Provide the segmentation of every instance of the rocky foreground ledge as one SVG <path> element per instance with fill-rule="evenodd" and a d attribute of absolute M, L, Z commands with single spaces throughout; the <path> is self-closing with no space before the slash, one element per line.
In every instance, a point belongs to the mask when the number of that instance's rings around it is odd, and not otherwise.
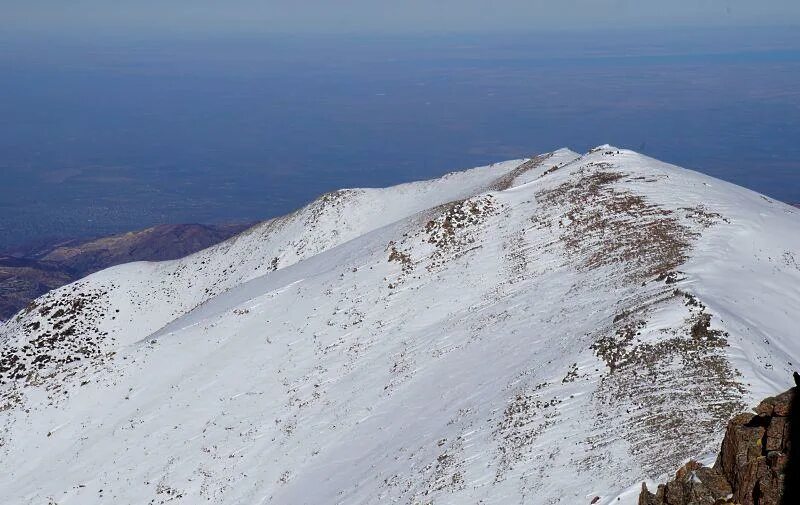
<path fill-rule="evenodd" d="M 787 505 L 800 503 L 796 488 L 800 485 L 795 454 L 799 448 L 791 449 L 792 427 L 800 425 L 800 405 L 794 402 L 799 388 L 795 387 L 777 396 L 764 399 L 753 412 L 736 415 L 728 424 L 717 460 L 712 468 L 706 467 L 695 461 L 689 461 L 676 474 L 674 480 L 658 486 L 655 494 L 651 493 L 643 482 L 638 505 Z"/>

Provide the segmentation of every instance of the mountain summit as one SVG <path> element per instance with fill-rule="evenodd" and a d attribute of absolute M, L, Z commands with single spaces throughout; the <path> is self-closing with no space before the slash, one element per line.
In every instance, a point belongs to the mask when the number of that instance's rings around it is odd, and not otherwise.
<path fill-rule="evenodd" d="M 327 194 L 295 213 L 266 222 L 216 246 L 176 261 L 122 264 L 48 293 L 0 327 L 0 497 L 13 504 L 175 503 L 256 504 L 636 503 L 642 484 L 664 481 L 689 459 L 712 463 L 729 418 L 760 398 L 787 388 L 800 356 L 797 321 L 800 304 L 800 210 L 739 187 L 626 150 L 604 145 L 584 155 L 565 150 L 450 174 L 439 179 L 380 189 L 350 189 Z"/>

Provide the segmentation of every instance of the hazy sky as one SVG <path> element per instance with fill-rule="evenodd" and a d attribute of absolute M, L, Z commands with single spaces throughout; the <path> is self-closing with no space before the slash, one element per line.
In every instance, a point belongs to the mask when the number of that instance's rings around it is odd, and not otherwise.
<path fill-rule="evenodd" d="M 551 28 L 621 27 L 677 26 L 784 25 L 800 24 L 800 0 L 418 0 L 70 0 L 0 0 L 0 31 L 30 31 L 57 34 L 63 33 L 176 31 L 181 32 L 262 33 L 286 33 L 389 32 L 396 33 Z"/>

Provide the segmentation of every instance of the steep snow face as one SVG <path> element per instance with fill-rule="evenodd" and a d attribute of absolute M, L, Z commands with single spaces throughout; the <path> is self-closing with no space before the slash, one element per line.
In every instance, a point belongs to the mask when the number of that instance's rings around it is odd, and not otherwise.
<path fill-rule="evenodd" d="M 718 445 L 726 419 L 768 393 L 784 389 L 800 355 L 795 327 L 800 303 L 800 211 L 752 192 L 624 150 L 603 145 L 582 156 L 566 150 L 385 189 L 347 190 L 327 195 L 294 214 L 270 221 L 228 242 L 176 262 L 131 264 L 104 271 L 47 295 L 0 328 L 0 452 L 0 494 L 10 503 L 275 503 L 568 503 L 634 503 L 638 483 L 671 474 L 687 457 L 704 457 Z"/>

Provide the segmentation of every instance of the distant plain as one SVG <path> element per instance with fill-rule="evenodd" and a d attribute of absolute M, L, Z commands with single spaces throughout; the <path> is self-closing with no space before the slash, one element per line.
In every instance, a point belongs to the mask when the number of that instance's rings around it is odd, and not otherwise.
<path fill-rule="evenodd" d="M 104 40 L 46 40 L 16 35 L 0 40 L 0 176 L 0 251 L 24 242 L 103 235 L 162 223 L 254 221 L 289 212 L 323 192 L 343 187 L 382 186 L 441 175 L 445 172 L 533 154 L 566 146 L 580 152 L 603 142 L 629 148 L 754 189 L 786 202 L 800 202 L 800 36 L 791 29 L 763 29 L 617 33 L 605 31 L 449 35 L 409 37 L 284 37 L 148 40 L 122 37 Z"/>

